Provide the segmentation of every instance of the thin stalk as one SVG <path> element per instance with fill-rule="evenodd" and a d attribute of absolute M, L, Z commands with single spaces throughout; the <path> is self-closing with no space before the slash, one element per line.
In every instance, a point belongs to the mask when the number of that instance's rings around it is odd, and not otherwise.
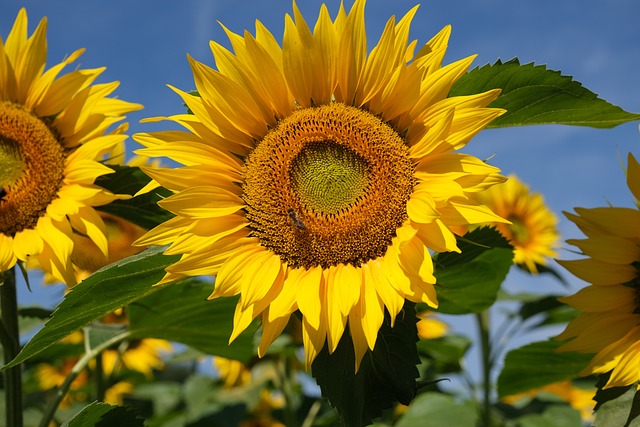
<path fill-rule="evenodd" d="M 280 382 L 280 387 L 283 393 L 285 400 L 284 414 L 285 424 L 289 427 L 297 427 L 298 423 L 294 408 L 294 395 L 291 378 L 291 371 L 289 368 L 287 358 L 284 356 L 279 356 L 277 363 L 277 371 L 279 372 Z"/>
<path fill-rule="evenodd" d="M 48 427 L 54 416 L 57 409 L 73 382 L 86 367 L 92 359 L 106 349 L 116 344 L 129 338 L 131 332 L 125 331 L 89 350 L 76 363 L 73 367 L 70 373 L 65 379 L 63 383 L 56 391 L 54 397 L 49 403 L 45 409 L 43 416 L 39 425 L 39 427 Z"/>
<path fill-rule="evenodd" d="M 482 416 L 483 426 L 487 427 L 491 427 L 491 377 L 492 365 L 491 352 L 492 354 L 489 331 L 490 333 L 490 314 L 488 310 L 486 310 L 476 314 L 476 320 L 480 339 L 481 347 L 482 375 L 483 373 L 482 387 L 483 391 L 482 402 Z"/>
<path fill-rule="evenodd" d="M 2 342 L 4 358 L 4 362 L 8 363 L 16 357 L 20 350 L 16 285 L 15 270 L 13 268 L 0 274 L 0 317 L 2 325 L 0 329 L 0 334 L 2 334 Z M 6 426 L 23 427 L 21 364 L 4 370 L 5 390 L 6 416 Z"/>

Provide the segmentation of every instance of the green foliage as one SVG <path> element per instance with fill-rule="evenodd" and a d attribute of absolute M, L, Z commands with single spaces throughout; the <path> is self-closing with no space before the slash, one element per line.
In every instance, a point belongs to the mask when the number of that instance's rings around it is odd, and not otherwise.
<path fill-rule="evenodd" d="M 473 402 L 469 401 L 465 401 L 461 403 L 457 402 L 453 397 L 434 392 L 426 392 L 419 395 L 395 425 L 397 427 L 412 427 L 416 426 L 429 427 L 451 426 L 462 427 L 476 427 L 478 420 L 478 415 Z"/>
<path fill-rule="evenodd" d="M 228 342 L 233 326 L 233 315 L 238 297 L 220 298 L 210 301 L 206 300 L 213 288 L 212 284 L 191 280 L 166 287 L 128 306 L 129 330 L 132 336 L 141 338 L 148 337 L 163 339 L 188 345 L 205 353 L 246 362 L 255 354 L 251 331 L 256 329 L 250 327 L 248 332 L 241 334 L 230 346 Z"/>
<path fill-rule="evenodd" d="M 640 114 L 629 113 L 618 107 L 607 102 L 568 76 L 562 76 L 559 71 L 549 70 L 544 65 L 522 64 L 515 58 L 504 63 L 499 60 L 495 63 L 473 69 L 454 84 L 450 92 L 450 96 L 471 95 L 497 88 L 503 89 L 500 96 L 490 104 L 490 107 L 507 109 L 506 113 L 492 122 L 488 127 L 502 127 L 547 124 L 557 124 L 587 126 L 599 128 L 608 128 L 632 121 L 640 120 Z"/>
<path fill-rule="evenodd" d="M 549 405 L 542 413 L 536 414 L 528 414 L 518 418 L 518 427 L 583 427 L 583 422 L 578 411 L 566 405 Z"/>
<path fill-rule="evenodd" d="M 114 263 L 98 271 L 77 285 L 68 293 L 45 325 L 25 346 L 15 359 L 4 368 L 14 366 L 27 360 L 61 339 L 105 315 L 145 296 L 158 291 L 160 287 L 153 286 L 164 276 L 164 269 L 179 258 L 178 256 L 164 256 L 161 248 L 154 248 Z"/>
<path fill-rule="evenodd" d="M 563 343 L 553 340 L 533 343 L 511 351 L 506 356 L 503 369 L 498 379 L 498 393 L 501 398 L 507 396 L 523 392 L 555 382 L 578 377 L 579 372 L 586 367 L 593 355 L 570 352 L 560 352 L 556 349 Z"/>
<path fill-rule="evenodd" d="M 418 340 L 414 304 L 407 302 L 392 328 L 387 316 L 381 328 L 373 351 L 367 351 L 360 366 L 358 373 L 355 373 L 355 357 L 351 336 L 345 332 L 334 353 L 330 354 L 325 346 L 312 364 L 312 372 L 322 390 L 323 395 L 337 409 L 343 424 L 354 427 L 370 424 L 373 419 L 382 416 L 383 410 L 392 408 L 396 402 L 408 405 L 416 394 L 418 371 L 415 365 L 420 362 L 415 344 Z"/>
<path fill-rule="evenodd" d="M 622 426 L 627 427 L 636 426 L 640 426 L 640 393 L 635 384 L 627 387 L 616 387 L 608 389 L 602 389 L 609 376 L 603 376 L 598 383 L 599 388 L 594 400 L 597 401 L 595 421 L 596 425 L 609 426 Z"/>
<path fill-rule="evenodd" d="M 491 306 L 497 298 L 497 294 L 503 281 L 512 264 L 513 253 L 512 248 L 504 238 L 493 228 L 484 228 L 477 229 L 465 235 L 463 239 L 457 243 L 462 253 L 440 253 L 434 258 L 435 273 L 439 304 L 438 311 L 443 313 L 454 314 L 477 313 Z"/>
<path fill-rule="evenodd" d="M 117 200 L 105 205 L 96 207 L 100 211 L 114 215 L 127 220 L 145 229 L 150 229 L 171 218 L 173 214 L 159 207 L 156 203 L 163 198 L 168 196 L 172 193 L 161 186 L 149 192 L 126 200 Z M 150 178 L 137 167 L 109 165 L 115 172 L 111 174 L 101 176 L 96 180 L 96 184 L 105 188 L 114 193 L 121 194 L 127 194 L 133 196 L 149 182 Z"/>
<path fill-rule="evenodd" d="M 144 419 L 139 417 L 133 409 L 127 407 L 110 405 L 102 402 L 94 402 L 87 406 L 79 413 L 70 420 L 64 423 L 61 427 L 84 427 L 88 426 L 103 427 L 109 427 L 113 426 L 124 427 L 140 427 L 144 426 Z"/>

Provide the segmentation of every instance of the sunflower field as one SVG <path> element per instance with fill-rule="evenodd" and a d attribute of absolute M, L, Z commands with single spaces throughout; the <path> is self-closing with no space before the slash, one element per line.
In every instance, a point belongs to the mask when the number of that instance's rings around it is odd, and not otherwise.
<path fill-rule="evenodd" d="M 503 427 L 640 426 L 640 164 L 632 152 L 608 142 L 615 129 L 636 126 L 640 116 L 608 102 L 571 76 L 534 62 L 490 58 L 478 66 L 476 53 L 450 57 L 457 40 L 452 25 L 443 25 L 422 40 L 413 40 L 416 27 L 426 31 L 427 14 L 415 4 L 389 2 L 390 15 L 370 17 L 365 0 L 310 4 L 295 1 L 270 29 L 274 12 L 261 3 L 232 10 L 256 23 L 252 31 L 219 22 L 219 36 L 193 41 L 194 54 L 182 51 L 185 82 L 164 73 L 163 58 L 146 61 L 144 49 L 122 61 L 154 69 L 140 72 L 146 85 L 171 94 L 169 103 L 142 107 L 131 88 L 81 46 L 71 46 L 62 59 L 50 55 L 52 36 L 90 26 L 81 19 L 40 19 L 27 7 L 5 7 L 0 26 L 0 343 L 2 347 L 0 426 L 151 426 L 166 427 L 461 426 Z M 567 151 L 538 136 L 535 125 L 555 125 L 554 129 L 596 129 L 617 170 L 602 158 L 590 160 L 575 140 Z M 115 51 L 129 52 L 114 40 L 148 9 L 123 3 L 120 12 L 101 10 L 113 26 L 89 28 Z M 582 207 L 580 180 L 610 175 L 628 203 L 618 203 L 611 185 L 584 185 L 603 202 Z M 157 42 L 155 49 L 168 51 L 181 15 L 175 15 L 175 27 L 158 24 L 154 34 L 127 33 Z M 198 19 L 214 27 L 219 6 L 202 3 Z M 499 132 L 509 132 L 512 155 L 501 158 L 504 145 L 490 143 Z M 554 209 L 537 186 L 527 181 L 552 180 Z M 528 157 L 525 145 L 544 147 L 544 157 Z M 543 31 L 536 38 L 542 52 L 553 52 L 553 43 L 543 48 Z M 47 35 L 49 22 L 61 28 Z"/>

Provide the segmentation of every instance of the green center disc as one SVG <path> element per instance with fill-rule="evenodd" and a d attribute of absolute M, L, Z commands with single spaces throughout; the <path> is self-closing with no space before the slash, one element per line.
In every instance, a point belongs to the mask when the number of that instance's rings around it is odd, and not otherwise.
<path fill-rule="evenodd" d="M 348 209 L 364 194 L 368 184 L 368 169 L 366 161 L 350 149 L 332 142 L 321 142 L 311 143 L 298 153 L 292 164 L 291 175 L 293 187 L 303 203 L 309 208 L 323 214 L 335 214 Z"/>

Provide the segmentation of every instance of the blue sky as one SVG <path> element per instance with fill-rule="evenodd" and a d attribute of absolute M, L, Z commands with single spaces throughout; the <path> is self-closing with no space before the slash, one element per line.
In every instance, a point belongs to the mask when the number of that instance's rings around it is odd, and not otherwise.
<path fill-rule="evenodd" d="M 292 11 L 291 2 L 270 0 L 234 1 L 185 0 L 181 1 L 121 0 L 104 1 L 82 0 L 55 2 L 48 0 L 25 1 L 3 0 L 0 22 L 0 36 L 6 37 L 20 7 L 27 6 L 31 32 L 43 15 L 48 17 L 49 67 L 79 47 L 85 47 L 87 51 L 78 62 L 84 68 L 107 66 L 101 81 L 119 80 L 122 84 L 116 93 L 120 98 L 146 105 L 144 110 L 130 115 L 130 133 L 159 129 L 158 125 L 140 124 L 142 117 L 183 113 L 182 101 L 165 84 L 188 90 L 195 88 L 186 58 L 187 53 L 207 64 L 214 65 L 207 42 L 212 39 L 229 46 L 218 20 L 235 32 L 253 31 L 255 19 L 259 19 L 281 40 L 285 15 Z M 518 56 L 522 63 L 535 62 L 570 75 L 606 100 L 632 112 L 640 112 L 640 83 L 637 78 L 640 67 L 640 3 L 636 0 L 434 0 L 423 2 L 412 25 L 411 37 L 423 44 L 445 25 L 453 25 L 446 63 L 478 53 L 474 66 Z M 495 155 L 491 161 L 507 174 L 515 173 L 535 190 L 542 193 L 550 206 L 559 216 L 563 239 L 579 237 L 577 229 L 559 213 L 577 206 L 594 207 L 611 203 L 618 206 L 631 206 L 632 202 L 618 158 L 618 151 L 625 162 L 629 150 L 640 158 L 638 123 L 631 123 L 609 130 L 559 126 L 542 126 L 492 130 L 480 133 L 463 151 L 485 158 Z M 414 5 L 413 1 L 369 0 L 366 13 L 370 46 L 374 45 L 387 19 L 392 15 L 401 16 Z M 512 291 L 540 290 L 561 293 L 568 292 L 551 279 L 534 279 L 512 272 L 507 284 Z M 299 5 L 308 22 L 315 22 L 321 1 L 300 0 Z M 334 17 L 340 2 L 328 0 L 327 4 Z M 573 289 L 584 284 L 569 277 Z M 560 258 L 570 258 L 572 254 L 562 249 Z"/>

